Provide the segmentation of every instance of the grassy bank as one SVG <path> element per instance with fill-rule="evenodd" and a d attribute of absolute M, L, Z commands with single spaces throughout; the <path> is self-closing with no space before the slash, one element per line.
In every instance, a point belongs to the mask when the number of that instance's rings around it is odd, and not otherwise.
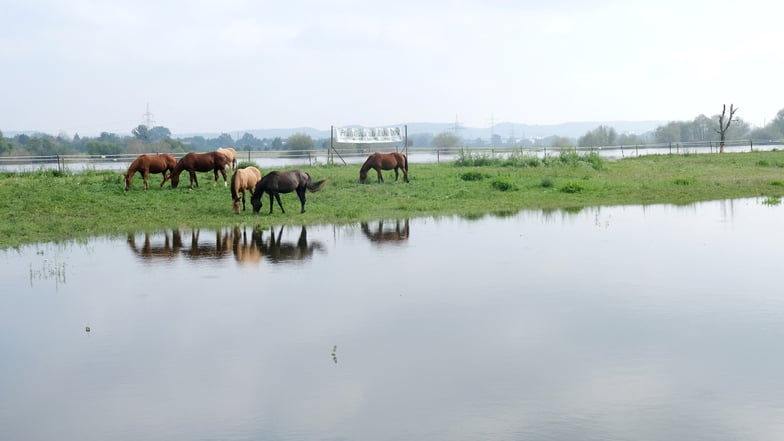
<path fill-rule="evenodd" d="M 328 185 L 320 193 L 308 193 L 307 212 L 299 215 L 299 203 L 294 193 L 280 196 L 287 212 L 283 215 L 278 208 L 270 216 L 267 195 L 260 215 L 252 214 L 248 194 L 246 211 L 237 216 L 232 210 L 229 189 L 222 184 L 212 185 L 212 173 L 199 174 L 200 188 L 188 190 L 186 176 L 179 189 L 158 188 L 162 176 L 152 174 L 149 191 L 143 191 L 140 176 L 136 177 L 131 191 L 124 191 L 122 173 L 93 171 L 66 173 L 48 171 L 0 174 L 0 248 L 14 247 L 22 244 L 179 227 L 216 228 L 241 224 L 265 227 L 284 224 L 306 224 L 349 223 L 370 220 L 458 214 L 468 216 L 490 212 L 579 207 L 603 205 L 669 203 L 684 204 L 698 201 L 760 196 L 776 199 L 784 195 L 784 151 L 765 152 L 649 156 L 610 161 L 591 155 L 567 154 L 545 160 L 529 157 L 518 157 L 505 161 L 484 157 L 464 157 L 454 164 L 410 164 L 411 184 L 395 183 L 393 172 L 385 172 L 386 184 L 376 184 L 374 171 L 368 175 L 373 184 L 358 184 L 358 165 L 301 167 L 316 179 L 328 179 Z"/>

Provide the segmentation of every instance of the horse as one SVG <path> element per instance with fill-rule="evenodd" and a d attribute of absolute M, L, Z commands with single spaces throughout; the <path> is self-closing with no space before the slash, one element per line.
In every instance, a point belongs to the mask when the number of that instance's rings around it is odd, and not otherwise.
<path fill-rule="evenodd" d="M 229 161 L 228 165 L 232 169 L 230 170 L 235 170 L 237 165 L 237 154 L 235 149 L 231 147 L 223 147 L 216 149 L 216 151 L 225 155 Z"/>
<path fill-rule="evenodd" d="M 406 156 L 400 152 L 384 153 L 375 152 L 369 156 L 360 169 L 360 183 L 366 183 L 368 171 L 372 168 L 376 170 L 379 184 L 384 182 L 382 174 L 382 170 L 390 170 L 394 169 L 395 173 L 395 181 L 397 181 L 399 176 L 398 169 L 402 170 L 405 182 L 409 183 L 408 174 L 408 164 Z"/>
<path fill-rule="evenodd" d="M 291 170 L 289 171 L 273 171 L 265 175 L 262 179 L 258 181 L 251 197 L 251 203 L 253 207 L 253 212 L 258 213 L 263 204 L 261 198 L 266 191 L 269 195 L 270 205 L 270 209 L 269 213 L 272 214 L 273 208 L 273 195 L 277 202 L 283 214 L 285 212 L 279 196 L 280 193 L 289 193 L 295 190 L 301 202 L 301 213 L 305 213 L 305 204 L 306 200 L 305 196 L 306 190 L 313 192 L 319 191 L 326 183 L 325 179 L 314 182 L 309 174 L 299 170 Z"/>
<path fill-rule="evenodd" d="M 131 188 L 133 179 L 136 172 L 138 172 L 142 175 L 144 186 L 144 190 L 148 190 L 148 177 L 150 173 L 163 173 L 163 180 L 160 184 L 161 188 L 169 177 L 166 172 L 172 173 L 177 161 L 173 155 L 169 154 L 161 154 L 153 156 L 145 154 L 142 154 L 135 159 L 129 167 L 125 175 L 125 190 L 127 191 Z"/>
<path fill-rule="evenodd" d="M 256 183 L 261 179 L 262 173 L 258 168 L 251 166 L 245 168 L 237 169 L 232 176 L 231 181 L 231 194 L 233 201 L 233 209 L 236 214 L 240 214 L 240 200 L 242 204 L 242 210 L 245 211 L 245 195 L 246 191 L 252 191 L 255 187 Z"/>
<path fill-rule="evenodd" d="M 197 153 L 191 152 L 181 158 L 176 164 L 170 176 L 171 184 L 171 189 L 176 189 L 179 183 L 179 176 L 183 170 L 188 170 L 190 178 L 190 186 L 191 190 L 195 184 L 198 188 L 198 180 L 195 172 L 207 172 L 211 170 L 214 172 L 214 180 L 216 184 L 218 180 L 218 173 L 220 172 L 224 179 L 224 185 L 227 186 L 227 176 L 225 170 L 228 160 L 226 156 L 217 152 Z"/>

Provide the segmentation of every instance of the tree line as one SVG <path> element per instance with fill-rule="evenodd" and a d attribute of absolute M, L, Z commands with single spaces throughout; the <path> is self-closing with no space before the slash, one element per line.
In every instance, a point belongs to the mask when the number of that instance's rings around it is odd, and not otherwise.
<path fill-rule="evenodd" d="M 199 136 L 172 138 L 170 130 L 162 126 L 149 127 L 140 124 L 124 136 L 105 132 L 96 137 L 81 137 L 77 134 L 70 138 L 63 134 L 56 136 L 45 134 L 19 134 L 11 138 L 5 138 L 0 130 L 0 156 L 39 156 L 80 154 L 99 155 L 138 154 L 151 152 L 168 153 L 182 153 L 190 151 L 210 151 L 222 147 L 231 146 L 240 151 L 299 151 L 329 148 L 330 139 L 314 139 L 303 133 L 296 133 L 285 139 L 280 137 L 259 139 L 247 132 L 236 140 L 226 133 L 212 139 Z M 784 108 L 764 127 L 753 128 L 739 117 L 731 117 L 731 123 L 724 128 L 720 121 L 724 114 L 710 117 L 701 114 L 690 121 L 672 121 L 644 134 L 620 134 L 612 127 L 600 125 L 577 139 L 557 135 L 539 139 L 502 138 L 495 134 L 489 141 L 478 138 L 471 140 L 462 139 L 454 132 L 444 132 L 433 135 L 424 133 L 409 135 L 408 147 L 490 147 L 494 146 L 535 147 L 543 146 L 564 147 L 579 147 L 637 145 L 662 143 L 719 142 L 723 131 L 727 140 L 750 140 L 756 142 L 784 139 Z M 341 150 L 365 151 L 373 148 L 362 144 L 340 144 Z"/>

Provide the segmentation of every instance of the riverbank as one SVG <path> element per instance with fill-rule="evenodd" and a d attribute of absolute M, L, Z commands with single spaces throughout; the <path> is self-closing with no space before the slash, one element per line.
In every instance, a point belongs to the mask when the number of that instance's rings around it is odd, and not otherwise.
<path fill-rule="evenodd" d="M 237 215 L 233 213 L 229 187 L 212 184 L 212 173 L 199 173 L 200 187 L 189 191 L 185 175 L 179 189 L 159 188 L 162 175 L 150 175 L 150 190 L 143 191 L 141 179 L 137 174 L 131 191 L 125 192 L 122 174 L 110 171 L 58 172 L 54 170 L 17 173 L 0 172 L 0 248 L 16 247 L 24 244 L 181 227 L 219 228 L 223 226 L 248 225 L 252 226 L 341 224 L 372 220 L 451 215 L 473 216 L 491 212 L 513 212 L 523 209 L 570 209 L 588 206 L 668 203 L 685 204 L 700 201 L 765 196 L 775 203 L 784 195 L 784 151 L 677 155 L 654 155 L 617 160 L 606 160 L 594 155 L 563 154 L 548 161 L 523 157 L 506 162 L 479 157 L 443 164 L 410 164 L 410 184 L 394 181 L 394 172 L 384 172 L 385 184 L 375 184 L 375 172 L 368 174 L 372 184 L 358 184 L 359 165 L 300 167 L 317 179 L 328 179 L 328 185 L 320 192 L 307 194 L 306 214 L 299 214 L 299 201 L 294 193 L 280 195 L 286 212 L 282 214 L 276 204 L 272 215 L 268 214 L 269 200 L 264 196 L 261 214 L 254 215 L 247 195 L 247 211 Z"/>

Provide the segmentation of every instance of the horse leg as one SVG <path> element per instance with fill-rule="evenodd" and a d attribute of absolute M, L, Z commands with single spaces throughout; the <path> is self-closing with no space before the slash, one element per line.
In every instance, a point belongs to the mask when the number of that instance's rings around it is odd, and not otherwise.
<path fill-rule="evenodd" d="M 196 170 L 192 171 L 189 171 L 190 178 L 191 182 L 191 188 L 193 188 L 195 182 L 195 187 L 199 187 L 197 175 L 195 171 Z"/>
<path fill-rule="evenodd" d="M 306 199 L 305 195 L 306 191 L 306 187 L 302 186 L 304 187 L 298 187 L 296 191 L 301 203 L 301 213 L 305 213 L 305 203 Z"/>
<path fill-rule="evenodd" d="M 148 178 L 149 172 L 142 172 L 143 182 L 143 186 L 144 190 L 147 190 L 148 188 Z"/>
<path fill-rule="evenodd" d="M 378 178 L 378 183 L 382 183 L 384 182 L 382 172 L 380 168 L 376 169 L 376 170 Z"/>
<path fill-rule="evenodd" d="M 406 168 L 402 167 L 401 168 L 401 169 L 403 173 L 404 182 L 408 183 L 410 182 L 408 176 L 408 174 Z"/>
<path fill-rule="evenodd" d="M 398 168 L 400 168 L 396 166 L 394 169 L 395 177 L 395 182 L 399 181 L 398 180 L 399 175 Z"/>
<path fill-rule="evenodd" d="M 245 211 L 245 200 L 246 202 L 245 194 L 245 190 L 242 190 L 241 193 L 242 207 L 242 211 Z"/>
<path fill-rule="evenodd" d="M 171 173 L 170 171 L 168 177 L 167 174 L 167 170 L 165 170 L 161 173 L 163 174 L 163 179 L 160 185 L 160 188 L 162 188 L 166 181 L 169 179 Z"/>
<path fill-rule="evenodd" d="M 284 213 L 285 215 L 285 211 L 282 205 L 279 193 L 275 193 L 274 195 L 276 200 L 283 214 Z M 272 209 L 272 200 L 270 203 Z"/>
<path fill-rule="evenodd" d="M 270 207 L 269 214 L 272 214 L 273 210 L 274 202 L 274 196 L 272 192 L 268 192 L 269 198 L 269 202 Z M 281 208 L 282 210 L 282 205 Z"/>
<path fill-rule="evenodd" d="M 224 181 L 224 187 L 227 187 L 227 175 L 224 167 L 221 170 L 220 168 L 220 173 L 222 174 Z M 217 172 L 215 177 L 216 183 L 217 181 Z"/>

